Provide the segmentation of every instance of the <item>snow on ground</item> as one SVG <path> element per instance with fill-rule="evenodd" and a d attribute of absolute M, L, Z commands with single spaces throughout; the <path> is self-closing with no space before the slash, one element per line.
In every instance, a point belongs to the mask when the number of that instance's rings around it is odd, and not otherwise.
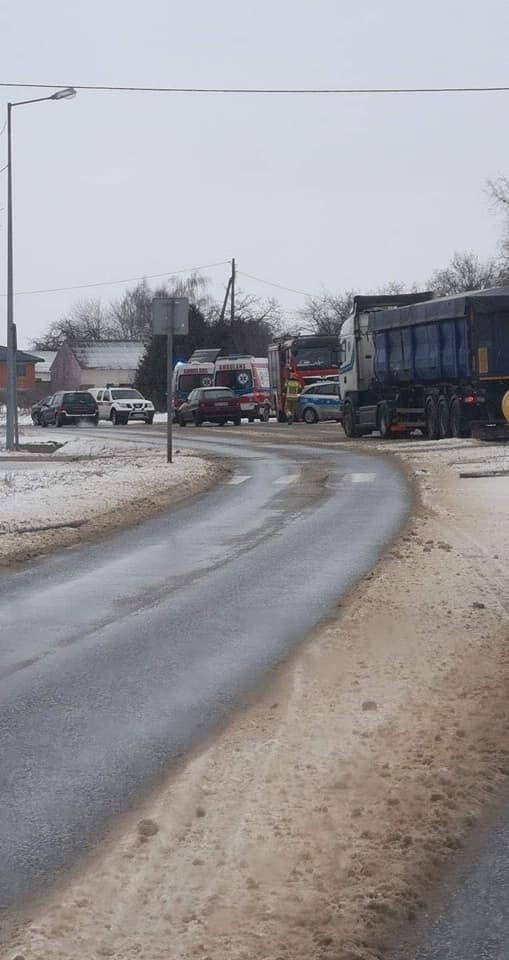
<path fill-rule="evenodd" d="M 375 569 L 342 603 L 338 616 L 319 628 L 246 711 L 236 716 L 227 729 L 188 760 L 117 832 L 96 856 L 19 928 L 11 950 L 29 960 L 81 960 L 82 956 L 160 958 L 226 960 L 380 960 L 397 929 L 414 920 L 433 883 L 509 778 L 508 724 L 509 720 L 509 602 L 505 559 L 509 554 L 509 477 L 463 480 L 449 461 L 505 457 L 505 451 L 473 442 L 387 443 L 374 439 L 351 447 L 399 456 L 418 483 L 422 501 L 415 516 Z"/>
<path fill-rule="evenodd" d="M 419 466 L 425 466 L 424 461 L 432 459 L 435 469 L 439 464 L 443 467 L 450 467 L 457 474 L 467 471 L 483 473 L 487 471 L 504 470 L 509 470 L 509 444 L 505 442 L 492 443 L 471 439 L 451 439 L 432 441 L 417 440 L 408 442 L 403 441 L 389 441 L 377 445 L 377 449 L 385 452 L 389 451 L 411 461 L 419 462 Z"/>
<path fill-rule="evenodd" d="M 0 563 L 15 557 L 22 559 L 40 551 L 36 535 L 69 525 L 80 527 L 100 518 L 103 532 L 119 525 L 119 520 L 124 514 L 126 524 L 155 513 L 170 502 L 206 489 L 216 478 L 217 470 L 205 459 L 177 452 L 173 464 L 166 464 L 166 453 L 161 447 L 103 437 L 80 437 L 61 430 L 44 432 L 44 441 L 57 440 L 62 446 L 53 453 L 27 455 L 22 452 L 14 456 L 0 453 Z M 21 442 L 40 440 L 40 432 L 25 430 Z M 40 549 L 47 549 L 48 543 L 44 539 L 39 543 Z M 58 539 L 52 545 L 57 547 Z"/>

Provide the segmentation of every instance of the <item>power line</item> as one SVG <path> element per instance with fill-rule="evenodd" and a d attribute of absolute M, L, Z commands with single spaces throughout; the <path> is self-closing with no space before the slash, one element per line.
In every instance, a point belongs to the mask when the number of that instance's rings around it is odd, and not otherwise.
<path fill-rule="evenodd" d="M 229 264 L 229 260 L 172 271 L 165 271 L 164 273 L 126 278 L 118 280 L 104 281 L 94 282 L 63 287 L 24 291 L 16 291 L 16 296 L 25 296 L 51 293 L 68 292 L 76 290 L 95 288 L 103 286 L 109 286 L 118 285 L 145 280 L 159 279 L 165 277 L 169 277 L 199 271 Z M 6 297 L 6 293 L 1 293 L 0 296 Z"/>
<path fill-rule="evenodd" d="M 76 90 L 106 92 L 128 92 L 184 94 L 285 95 L 387 95 L 410 94 L 459 94 L 509 92 L 509 86 L 460 86 L 368 88 L 331 87 L 317 88 L 272 88 L 242 87 L 179 87 L 91 84 L 0 82 L 0 88 L 37 89 L 56 89 L 71 86 Z"/>
<path fill-rule="evenodd" d="M 276 282 L 270 281 L 250 274 L 243 271 L 237 270 L 238 274 L 249 278 L 254 281 L 286 291 L 313 298 L 322 299 L 319 295 L 298 289 L 288 287 Z"/>

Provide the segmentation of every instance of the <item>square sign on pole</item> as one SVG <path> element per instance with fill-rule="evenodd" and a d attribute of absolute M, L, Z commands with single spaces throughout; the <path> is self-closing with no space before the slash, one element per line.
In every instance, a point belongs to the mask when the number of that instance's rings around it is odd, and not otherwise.
<path fill-rule="evenodd" d="M 187 297 L 174 297 L 172 298 L 154 298 L 152 302 L 152 329 L 154 335 L 167 335 L 170 331 L 175 335 L 187 335 L 188 331 L 188 327 L 189 301 Z"/>
<path fill-rule="evenodd" d="M 171 298 L 153 298 L 152 303 L 152 329 L 154 335 L 165 335 L 167 342 L 167 442 L 167 462 L 172 464 L 173 456 L 172 434 L 173 416 L 173 335 L 184 335 L 188 334 L 189 301 L 187 297 L 173 297 Z"/>

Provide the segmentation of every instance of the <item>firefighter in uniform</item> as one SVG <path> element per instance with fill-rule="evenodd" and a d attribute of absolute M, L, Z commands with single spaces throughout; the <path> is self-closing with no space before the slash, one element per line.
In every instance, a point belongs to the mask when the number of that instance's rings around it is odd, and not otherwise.
<path fill-rule="evenodd" d="M 296 413 L 298 397 L 301 391 L 301 386 L 298 380 L 292 377 L 287 380 L 285 394 L 285 413 L 288 424 L 294 421 Z"/>

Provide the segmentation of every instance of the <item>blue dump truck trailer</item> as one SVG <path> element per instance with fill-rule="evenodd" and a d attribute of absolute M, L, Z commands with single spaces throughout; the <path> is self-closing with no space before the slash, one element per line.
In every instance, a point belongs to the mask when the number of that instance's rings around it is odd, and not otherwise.
<path fill-rule="evenodd" d="M 343 425 L 348 436 L 353 437 L 379 430 L 385 438 L 420 428 L 429 439 L 475 435 L 484 438 L 509 438 L 509 286 L 438 299 L 433 299 L 430 293 L 402 295 L 392 297 L 356 297 L 351 315 L 343 326 L 340 342 L 340 386 L 343 403 Z"/>

